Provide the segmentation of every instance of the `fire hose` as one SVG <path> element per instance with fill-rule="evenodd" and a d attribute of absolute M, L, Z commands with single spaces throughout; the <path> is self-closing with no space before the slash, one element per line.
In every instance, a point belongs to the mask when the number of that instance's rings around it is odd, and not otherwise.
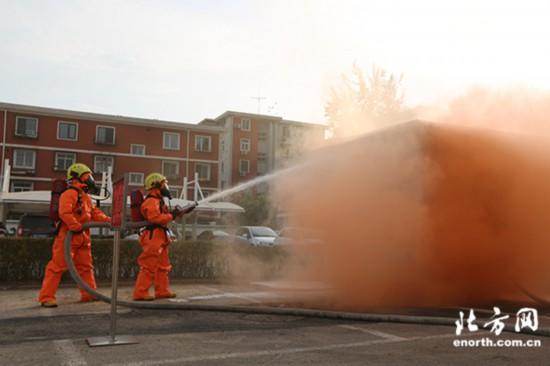
<path fill-rule="evenodd" d="M 310 317 L 352 321 L 383 322 L 410 324 L 456 326 L 456 319 L 440 317 L 374 313 L 358 313 L 296 308 L 264 306 L 245 306 L 215 305 L 180 303 L 159 303 L 124 301 L 116 300 L 117 304 L 128 308 L 166 310 L 184 310 L 241 313 L 254 314 Z M 83 289 L 93 297 L 107 303 L 111 303 L 111 298 L 98 292 L 83 281 L 75 267 L 71 254 L 71 242 L 73 233 L 68 230 L 64 244 L 64 253 L 70 275 L 79 287 Z M 111 223 L 93 222 L 83 223 L 83 229 L 94 227 L 111 228 Z M 550 328 L 538 328 L 537 330 L 527 333 L 546 337 L 550 337 Z M 132 223 L 133 228 L 148 225 L 147 221 L 140 223 Z M 504 331 L 515 332 L 515 328 L 510 325 L 505 325 Z"/>

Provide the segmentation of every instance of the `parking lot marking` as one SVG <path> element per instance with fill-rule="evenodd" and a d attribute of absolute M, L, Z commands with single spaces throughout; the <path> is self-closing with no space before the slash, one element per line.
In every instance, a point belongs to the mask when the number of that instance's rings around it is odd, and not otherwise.
<path fill-rule="evenodd" d="M 76 348 L 71 340 L 57 340 L 53 342 L 54 346 L 62 361 L 62 366 L 85 366 L 88 364 L 85 360 L 80 354 Z"/>
<path fill-rule="evenodd" d="M 196 299 L 200 299 L 201 297 L 205 299 L 212 298 L 210 299 L 214 299 L 217 297 L 230 297 L 239 298 L 250 302 L 257 303 L 262 303 L 262 301 L 249 296 L 246 296 L 251 294 L 253 293 L 237 293 L 225 292 L 215 288 L 211 287 L 201 286 L 203 288 L 207 289 L 207 290 L 216 292 L 216 294 L 211 295 L 197 296 L 193 297 Z M 265 292 L 261 293 L 258 294 L 262 294 L 261 296 L 265 297 Z M 194 298 L 189 298 L 192 299 Z"/>
<path fill-rule="evenodd" d="M 311 352 L 326 351 L 367 346 L 378 344 L 383 344 L 400 343 L 423 340 L 428 340 L 450 338 L 454 338 L 457 336 L 454 333 L 450 334 L 443 334 L 427 336 L 421 336 L 408 338 L 390 339 L 380 339 L 349 343 L 327 345 L 321 346 L 301 347 L 272 350 L 224 353 L 211 355 L 183 357 L 175 359 L 155 360 L 147 360 L 134 362 L 118 363 L 110 364 L 107 366 L 149 366 L 158 365 L 179 364 L 191 362 L 224 360 L 229 359 L 268 356 L 276 356 L 288 354 Z M 472 333 L 464 336 L 479 336 L 480 334 L 476 333 Z"/>
<path fill-rule="evenodd" d="M 365 333 L 366 333 L 390 340 L 403 340 L 407 339 L 405 338 L 387 333 L 375 330 L 368 329 L 360 327 L 344 324 L 340 325 L 338 325 L 339 327 L 351 330 L 358 331 Z"/>
<path fill-rule="evenodd" d="M 206 300 L 228 298 L 235 298 L 246 299 L 244 300 L 260 303 L 261 301 L 254 298 L 255 297 L 264 298 L 262 299 L 269 298 L 274 298 L 273 294 L 268 292 L 222 292 L 214 294 L 193 296 L 188 298 L 190 300 Z"/>
<path fill-rule="evenodd" d="M 329 350 L 365 346 L 373 344 L 386 343 L 394 342 L 395 341 L 383 339 L 374 340 L 352 343 L 351 343 L 322 346 L 291 348 L 276 350 L 255 351 L 226 353 L 211 355 L 186 357 L 175 359 L 142 361 L 125 363 L 123 364 L 111 364 L 107 366 L 148 366 L 159 365 L 178 364 L 190 362 L 223 360 L 235 358 L 242 358 L 266 356 L 274 356 L 288 354 Z"/>

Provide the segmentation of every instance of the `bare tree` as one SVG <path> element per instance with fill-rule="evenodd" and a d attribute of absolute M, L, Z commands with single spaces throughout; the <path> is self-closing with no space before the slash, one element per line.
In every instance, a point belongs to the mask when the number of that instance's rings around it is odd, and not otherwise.
<path fill-rule="evenodd" d="M 339 85 L 331 88 L 330 95 L 325 107 L 325 114 L 329 119 L 335 135 L 340 137 L 347 136 L 385 126 L 394 123 L 399 122 L 408 117 L 409 112 L 404 103 L 404 94 L 402 88 L 403 75 L 396 76 L 379 67 L 373 66 L 370 74 L 366 78 L 361 68 L 354 64 L 350 75 L 342 75 Z"/>

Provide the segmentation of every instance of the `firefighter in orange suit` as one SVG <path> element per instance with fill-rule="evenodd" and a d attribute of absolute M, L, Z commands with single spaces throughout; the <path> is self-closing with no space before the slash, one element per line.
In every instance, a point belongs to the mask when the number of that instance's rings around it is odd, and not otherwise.
<path fill-rule="evenodd" d="M 43 307 L 56 307 L 56 292 L 63 273 L 68 270 L 64 255 L 64 242 L 66 235 L 69 230 L 74 233 L 71 243 L 71 253 L 75 266 L 83 280 L 91 287 L 95 289 L 96 285 L 93 269 L 90 233 L 89 229 L 82 230 L 82 224 L 89 221 L 110 222 L 110 218 L 94 205 L 89 194 L 97 194 L 98 190 L 90 170 L 85 164 L 75 163 L 68 168 L 67 175 L 69 186 L 61 195 L 59 199 L 59 214 L 60 220 L 52 251 L 52 258 L 47 265 L 41 289 L 39 295 L 39 301 Z M 95 300 L 88 293 L 81 289 L 81 303 Z"/>
<path fill-rule="evenodd" d="M 195 208 L 196 204 L 182 211 L 178 206 L 172 212 L 164 203 L 163 197 L 171 198 L 167 178 L 159 173 L 150 173 L 145 180 L 145 187 L 148 193 L 140 208 L 142 215 L 150 224 L 143 229 L 140 235 L 140 243 L 143 250 L 138 259 L 140 270 L 136 282 L 132 298 L 137 301 L 149 301 L 161 298 L 173 298 L 177 295 L 169 290 L 169 273 L 172 267 L 170 263 L 168 252 L 168 246 L 172 239 L 167 224 L 179 216 L 190 212 Z M 154 284 L 155 296 L 149 295 L 149 288 Z"/>

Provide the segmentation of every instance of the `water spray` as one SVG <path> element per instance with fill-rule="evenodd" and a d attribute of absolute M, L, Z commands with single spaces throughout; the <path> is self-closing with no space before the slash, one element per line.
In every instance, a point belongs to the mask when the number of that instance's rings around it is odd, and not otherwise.
<path fill-rule="evenodd" d="M 262 183 L 267 182 L 278 177 L 291 173 L 299 169 L 304 167 L 304 164 L 299 164 L 282 170 L 276 171 L 272 173 L 257 177 L 249 181 L 240 184 L 234 187 L 218 192 L 207 197 L 199 201 L 198 200 L 198 204 L 205 203 L 225 197 L 242 191 Z"/>

